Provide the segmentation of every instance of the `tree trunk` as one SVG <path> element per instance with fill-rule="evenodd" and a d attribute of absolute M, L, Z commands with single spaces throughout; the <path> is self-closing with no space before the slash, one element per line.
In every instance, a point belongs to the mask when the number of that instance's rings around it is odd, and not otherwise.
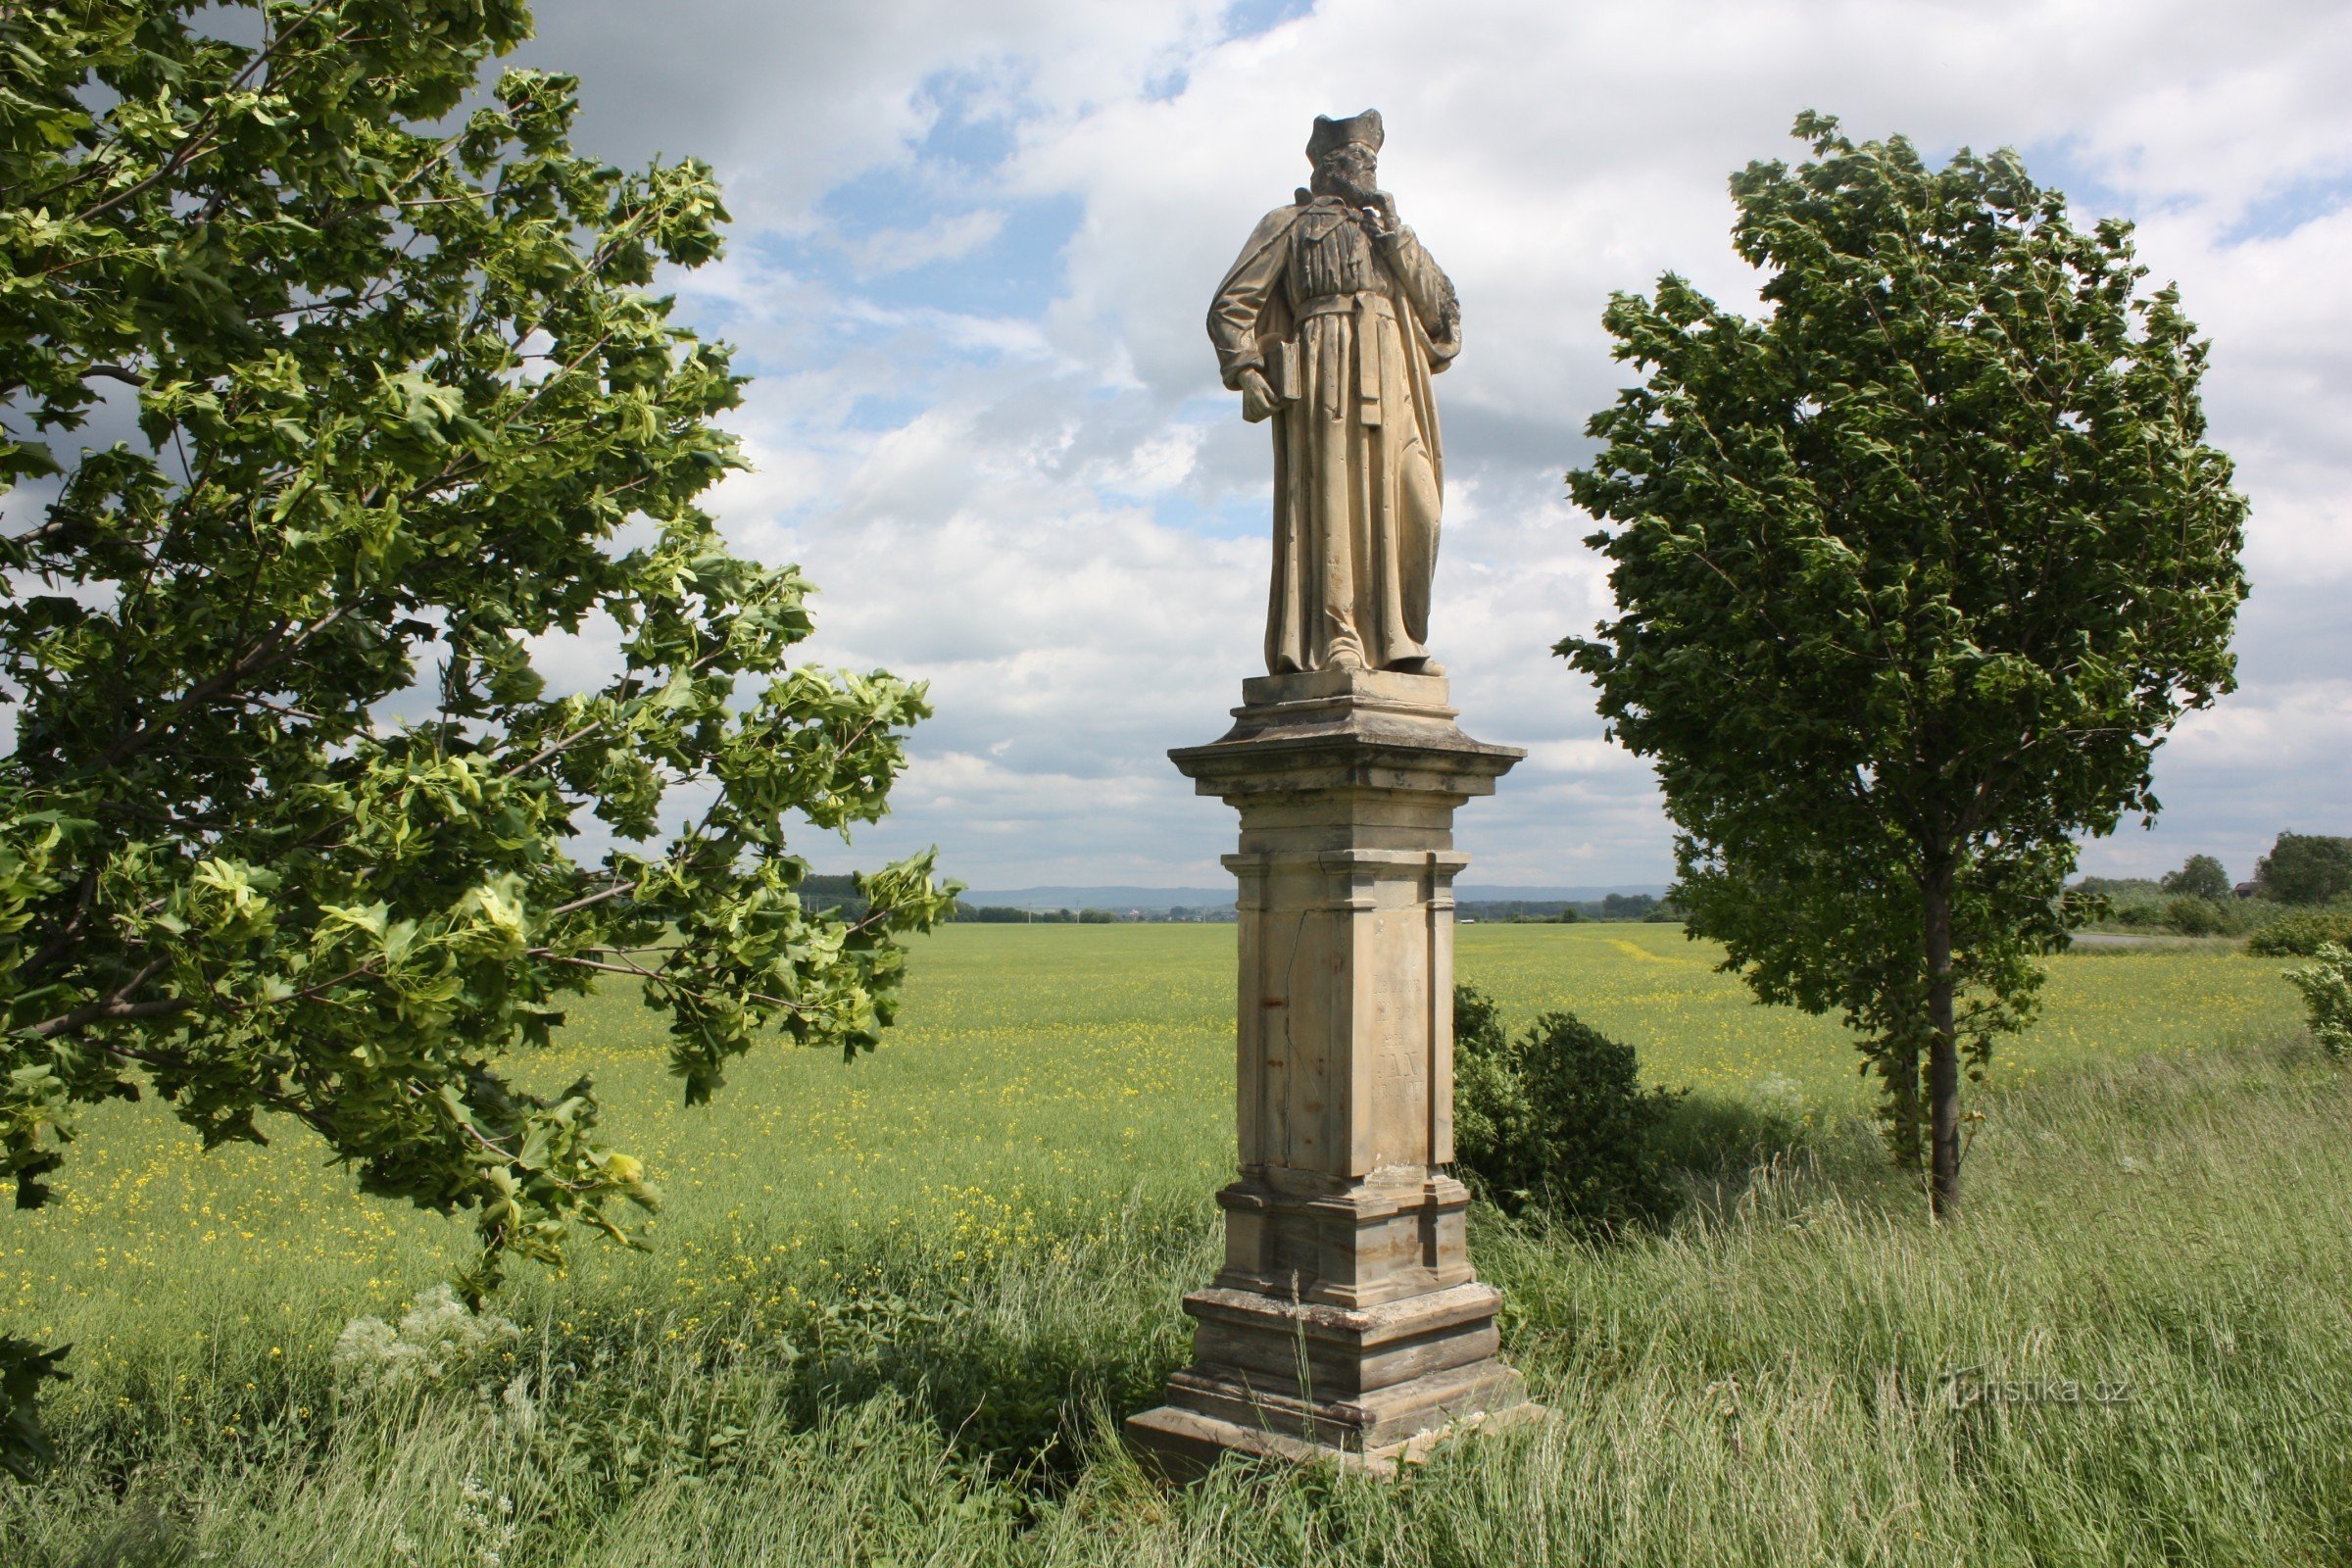
<path fill-rule="evenodd" d="M 1919 1058 L 1916 1045 L 1900 1046 L 1890 1039 L 1886 1045 L 1881 1070 L 1891 1110 L 1890 1152 L 1898 1166 L 1907 1171 L 1916 1173 L 1923 1164 L 1920 1131 L 1920 1087 Z"/>
<path fill-rule="evenodd" d="M 1932 1213 L 1938 1219 L 1945 1217 L 1957 1201 L 1959 1177 L 1959 1083 L 1952 962 L 1950 876 L 1948 870 L 1932 874 L 1925 889 L 1925 942 L 1929 975 L 1929 1088 L 1931 1126 L 1929 1190 Z"/>

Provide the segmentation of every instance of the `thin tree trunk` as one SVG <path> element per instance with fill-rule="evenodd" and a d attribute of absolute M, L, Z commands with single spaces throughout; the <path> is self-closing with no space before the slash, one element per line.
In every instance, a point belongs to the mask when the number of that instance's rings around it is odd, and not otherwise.
<path fill-rule="evenodd" d="M 1904 1171 L 1917 1172 L 1924 1162 L 1920 1135 L 1920 1063 L 1915 1044 L 1906 1050 L 1889 1040 L 1881 1069 L 1890 1107 L 1891 1152 L 1895 1161 Z"/>
<path fill-rule="evenodd" d="M 1929 1089 L 1931 1123 L 1929 1191 L 1932 1213 L 1938 1218 L 1945 1217 L 1957 1201 L 1959 1178 L 1959 1081 L 1953 984 L 1950 882 L 1948 870 L 1932 874 L 1925 889 L 1925 941 L 1929 974 Z"/>

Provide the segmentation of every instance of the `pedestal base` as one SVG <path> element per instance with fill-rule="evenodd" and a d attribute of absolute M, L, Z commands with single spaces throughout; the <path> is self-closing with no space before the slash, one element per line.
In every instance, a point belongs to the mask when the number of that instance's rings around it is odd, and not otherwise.
<path fill-rule="evenodd" d="M 1218 1287 L 1193 1293 L 1183 1304 L 1197 1322 L 1195 1364 L 1170 1377 L 1167 1404 L 1129 1419 L 1128 1440 L 1168 1469 L 1204 1470 L 1218 1447 L 1288 1459 L 1323 1456 L 1383 1471 L 1416 1443 L 1424 1446 L 1466 1420 L 1532 1412 L 1520 1375 L 1495 1358 L 1497 1291 L 1475 1281 L 1369 1308 L 1344 1308 Z"/>
<path fill-rule="evenodd" d="M 1426 1462 L 1443 1445 L 1478 1432 L 1520 1426 L 1541 1418 L 1545 1408 L 1530 1400 L 1506 1408 L 1470 1414 L 1405 1440 L 1367 1450 L 1339 1449 L 1210 1417 L 1172 1405 L 1158 1407 L 1129 1418 L 1125 1425 L 1126 1442 L 1149 1466 L 1172 1480 L 1190 1481 L 1206 1474 L 1225 1453 L 1297 1464 L 1326 1462 L 1385 1479 L 1395 1476 L 1401 1465 Z"/>

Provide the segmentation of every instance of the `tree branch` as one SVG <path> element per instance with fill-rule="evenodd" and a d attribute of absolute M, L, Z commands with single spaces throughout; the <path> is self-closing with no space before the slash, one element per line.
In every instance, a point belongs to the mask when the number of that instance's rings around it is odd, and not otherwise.
<path fill-rule="evenodd" d="M 194 1002 L 180 997 L 134 1003 L 124 1000 L 166 966 L 164 959 L 155 959 L 110 997 L 35 1024 L 21 1027 L 11 1033 L 37 1040 L 76 1031 L 94 1023 L 119 1021 L 174 1014 L 191 1009 Z"/>

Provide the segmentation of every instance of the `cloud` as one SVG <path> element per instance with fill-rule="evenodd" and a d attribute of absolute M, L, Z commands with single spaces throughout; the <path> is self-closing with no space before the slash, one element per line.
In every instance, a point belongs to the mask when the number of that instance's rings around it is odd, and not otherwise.
<path fill-rule="evenodd" d="M 961 258 L 991 243 L 1004 230 L 1005 213 L 996 209 L 982 209 L 941 216 L 917 228 L 879 230 L 842 246 L 851 261 L 867 274 L 885 274 Z"/>
<path fill-rule="evenodd" d="M 976 882 L 1213 882 L 1231 815 L 1191 794 L 1161 754 L 1217 733 L 1258 648 L 1265 575 L 1265 431 L 1240 423 L 1200 334 L 1205 298 L 1258 215 L 1289 199 L 1311 116 L 1380 106 L 1390 127 L 1382 177 L 1461 290 L 1468 351 L 1442 382 L 1449 490 L 1434 632 L 1471 731 L 1531 755 L 1460 822 L 1480 882 L 1649 882 L 1667 874 L 1670 838 L 1646 770 L 1603 740 L 1587 686 L 1547 650 L 1608 612 L 1606 583 L 1559 479 L 1588 450 L 1581 425 L 1625 380 L 1598 323 L 1607 296 L 1678 270 L 1735 308 L 1752 308 L 1757 279 L 1730 251 L 1727 174 L 1750 160 L 1799 156 L 1786 130 L 1799 107 L 1838 112 L 1855 135 L 1910 134 L 1930 155 L 2014 145 L 2084 214 L 2136 217 L 2143 258 L 2215 339 L 2208 413 L 2253 502 L 2239 695 L 2187 722 L 2159 756 L 2160 826 L 2091 848 L 2094 867 L 2153 870 L 2213 848 L 2236 869 L 2280 827 L 2352 832 L 2341 791 L 2352 691 L 2315 672 L 2350 668 L 2352 332 L 2352 18 L 2335 5 L 2090 1 L 1887 5 L 1878 0 L 1467 0 L 1445 9 L 1353 0 L 1270 12 L 1210 2 L 1112 8 L 1076 0 L 870 0 L 779 7 L 716 0 L 646 8 L 574 0 L 544 7 L 534 59 L 582 74 L 585 142 L 619 162 L 693 150 L 717 164 L 741 222 L 729 260 L 676 283 L 687 315 L 736 344 L 758 376 L 735 419 L 760 468 L 721 487 L 716 511 L 745 549 L 802 563 L 823 590 L 812 656 L 929 679 L 937 706 L 889 822 L 858 834 L 856 859 L 939 841 L 949 868 Z"/>
<path fill-rule="evenodd" d="M 676 0 L 655 8 L 620 0 L 546 0 L 537 9 L 538 37 L 518 52 L 517 62 L 575 73 L 583 81 L 582 146 L 622 164 L 692 153 L 713 164 L 727 184 L 732 210 L 749 226 L 803 232 L 822 224 L 817 205 L 851 175 L 906 159 L 928 138 L 1040 110 L 1141 92 L 1221 28 L 1222 6 L 1203 0 L 1112 8 L 1080 0 L 1002 0 L 983 7 L 956 0 L 841 0 L 783 6 L 754 0 Z"/>

